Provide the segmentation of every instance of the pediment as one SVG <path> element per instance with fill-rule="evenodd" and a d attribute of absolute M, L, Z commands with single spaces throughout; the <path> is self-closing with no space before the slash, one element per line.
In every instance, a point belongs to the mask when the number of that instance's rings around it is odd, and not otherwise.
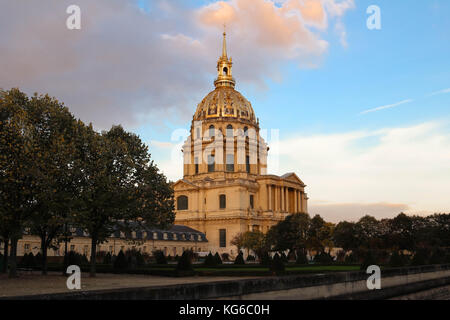
<path fill-rule="evenodd" d="M 281 178 L 283 178 L 285 180 L 291 181 L 302 185 L 303 187 L 304 185 L 303 181 L 294 173 L 292 171 L 291 173 L 287 173 L 281 176 Z"/>
<path fill-rule="evenodd" d="M 176 190 L 198 190 L 199 188 L 198 186 L 184 179 L 181 179 L 179 180 L 173 184 L 173 189 Z"/>

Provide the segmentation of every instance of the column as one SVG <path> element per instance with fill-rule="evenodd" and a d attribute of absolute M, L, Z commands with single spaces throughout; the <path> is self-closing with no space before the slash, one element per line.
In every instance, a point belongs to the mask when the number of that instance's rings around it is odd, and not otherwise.
<path fill-rule="evenodd" d="M 269 211 L 272 210 L 272 187 L 271 185 L 267 185 L 268 195 L 268 209 Z"/>
<path fill-rule="evenodd" d="M 299 209 L 298 211 L 298 194 L 296 189 L 293 190 L 294 200 L 294 213 L 298 213 Z"/>
<path fill-rule="evenodd" d="M 275 184 L 274 188 L 275 186 L 275 196 L 274 207 L 274 211 L 278 212 L 279 210 L 278 211 L 279 195 L 279 189 Z"/>

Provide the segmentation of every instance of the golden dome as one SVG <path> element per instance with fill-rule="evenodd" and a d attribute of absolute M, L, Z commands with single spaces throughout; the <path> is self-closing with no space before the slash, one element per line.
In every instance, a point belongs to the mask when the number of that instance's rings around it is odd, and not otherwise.
<path fill-rule="evenodd" d="M 226 33 L 224 33 L 222 56 L 218 59 L 217 68 L 218 76 L 214 83 L 216 89 L 208 94 L 198 105 L 197 109 L 194 115 L 194 120 L 196 121 L 205 120 L 213 118 L 232 118 L 251 122 L 257 125 L 257 121 L 251 104 L 243 95 L 234 89 L 235 81 L 232 76 L 232 59 L 227 57 L 226 46 Z"/>
<path fill-rule="evenodd" d="M 214 91 L 210 92 L 198 105 L 196 112 L 194 116 L 194 120 L 206 120 L 212 118 L 233 118 L 252 122 L 256 124 L 256 120 L 254 112 L 250 102 L 246 99 L 237 91 L 230 87 L 217 87 Z"/>

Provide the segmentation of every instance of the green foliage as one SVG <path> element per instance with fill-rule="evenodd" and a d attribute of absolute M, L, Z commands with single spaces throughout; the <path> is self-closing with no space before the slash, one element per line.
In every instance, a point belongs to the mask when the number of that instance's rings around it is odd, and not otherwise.
<path fill-rule="evenodd" d="M 114 269 L 121 271 L 126 270 L 128 267 L 128 261 L 125 255 L 122 250 L 121 250 L 117 256 L 118 257 L 115 257 L 113 264 Z"/>
<path fill-rule="evenodd" d="M 236 258 L 234 262 L 235 265 L 244 265 L 245 263 L 243 256 L 243 255 L 242 251 L 240 251 Z"/>
<path fill-rule="evenodd" d="M 407 265 L 410 259 L 401 252 L 399 253 L 396 249 L 391 255 L 390 257 L 389 264 L 390 267 L 403 267 Z"/>
<path fill-rule="evenodd" d="M 278 253 L 276 253 L 273 258 L 272 262 L 270 266 L 270 270 L 274 273 L 278 275 L 283 274 L 285 271 L 285 266 L 282 260 L 282 259 Z"/>
<path fill-rule="evenodd" d="M 445 264 L 447 260 L 447 255 L 445 250 L 441 248 L 434 248 L 431 255 L 429 260 L 429 264 Z"/>
<path fill-rule="evenodd" d="M 223 263 L 221 258 L 218 252 L 216 252 L 215 256 L 214 254 L 214 258 L 215 260 L 217 265 L 221 265 Z"/>
<path fill-rule="evenodd" d="M 362 270 L 366 270 L 368 266 L 373 265 L 378 265 L 378 263 L 375 256 L 373 251 L 372 250 L 368 250 L 362 253 L 362 262 L 360 266 L 361 271 Z"/>

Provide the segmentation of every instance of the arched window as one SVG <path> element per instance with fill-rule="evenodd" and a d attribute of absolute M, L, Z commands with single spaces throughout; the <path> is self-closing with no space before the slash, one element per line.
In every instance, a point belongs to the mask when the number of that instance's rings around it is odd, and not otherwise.
<path fill-rule="evenodd" d="M 233 127 L 231 124 L 227 126 L 226 131 L 226 136 L 229 137 L 233 137 Z"/>
<path fill-rule="evenodd" d="M 210 137 L 214 137 L 215 135 L 215 128 L 212 124 L 209 128 L 209 135 Z"/>
<path fill-rule="evenodd" d="M 227 67 L 224 67 L 223 70 L 223 75 L 228 75 L 228 71 Z"/>
<path fill-rule="evenodd" d="M 219 203 L 220 209 L 225 209 L 226 207 L 226 195 L 222 194 L 220 195 L 219 196 Z"/>
<path fill-rule="evenodd" d="M 226 157 L 226 170 L 229 172 L 234 172 L 234 154 L 227 154 Z"/>
<path fill-rule="evenodd" d="M 244 136 L 246 136 L 247 138 L 248 134 L 248 127 L 244 127 Z"/>
<path fill-rule="evenodd" d="M 183 195 L 177 198 L 177 210 L 188 210 L 188 197 Z"/>
<path fill-rule="evenodd" d="M 208 172 L 214 172 L 215 170 L 215 159 L 214 155 L 208 155 Z"/>

